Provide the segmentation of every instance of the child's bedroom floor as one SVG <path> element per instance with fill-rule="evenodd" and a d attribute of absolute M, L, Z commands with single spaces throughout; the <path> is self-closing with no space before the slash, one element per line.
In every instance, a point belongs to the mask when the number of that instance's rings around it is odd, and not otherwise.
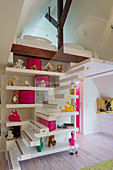
<path fill-rule="evenodd" d="M 33 159 L 21 162 L 20 162 L 22 170 L 64 170 L 78 170 L 85 167 L 98 163 L 102 161 L 108 160 L 113 158 L 113 137 L 109 136 L 105 134 L 100 133 L 97 133 L 88 135 L 77 134 L 77 142 L 79 143 L 80 147 L 78 150 L 78 155 L 75 155 L 71 156 L 68 151 L 55 154 L 45 156 L 38 158 Z M 1 154 L 0 157 L 3 160 L 4 155 Z M 1 170 L 8 170 L 7 165 L 6 163 L 6 168 L 4 169 Z M 5 162 L 3 161 L 2 163 L 4 164 Z"/>

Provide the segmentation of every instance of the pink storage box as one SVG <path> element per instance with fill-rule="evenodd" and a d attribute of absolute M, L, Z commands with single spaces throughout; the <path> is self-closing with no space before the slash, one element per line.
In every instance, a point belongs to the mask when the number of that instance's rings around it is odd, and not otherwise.
<path fill-rule="evenodd" d="M 19 103 L 22 104 L 34 104 L 35 102 L 35 92 L 33 91 L 19 91 Z"/>
<path fill-rule="evenodd" d="M 28 59 L 27 62 L 27 66 L 28 64 L 27 68 L 30 69 L 31 69 L 32 66 L 35 65 L 38 67 L 38 70 L 41 70 L 41 63 L 40 59 Z"/>
<path fill-rule="evenodd" d="M 37 76 L 36 79 L 36 84 L 37 88 L 39 84 L 40 85 L 41 80 L 45 80 L 46 87 L 50 87 L 50 76 L 44 75 L 40 75 L 42 76 Z"/>
<path fill-rule="evenodd" d="M 44 119 L 40 118 L 40 123 L 44 125 L 49 128 L 49 130 L 50 132 L 56 129 L 56 120 L 52 121 L 48 121 Z"/>

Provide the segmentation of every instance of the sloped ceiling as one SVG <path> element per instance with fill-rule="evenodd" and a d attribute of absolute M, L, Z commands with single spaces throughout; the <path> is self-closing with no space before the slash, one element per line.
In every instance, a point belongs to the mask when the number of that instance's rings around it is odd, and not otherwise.
<path fill-rule="evenodd" d="M 16 33 L 16 30 L 18 22 L 20 15 L 21 9 L 23 4 L 23 0 L 0 0 L 0 68 L 3 68 L 5 64 L 7 64 L 9 54 L 10 50 L 13 40 L 14 37 Z"/>
<path fill-rule="evenodd" d="M 94 82 L 100 94 L 103 98 L 113 98 L 113 73 L 112 75 L 104 76 L 93 79 Z"/>

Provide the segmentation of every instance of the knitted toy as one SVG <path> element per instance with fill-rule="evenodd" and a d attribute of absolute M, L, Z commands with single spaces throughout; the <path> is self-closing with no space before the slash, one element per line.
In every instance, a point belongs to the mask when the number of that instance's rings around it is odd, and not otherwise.
<path fill-rule="evenodd" d="M 57 67 L 56 71 L 59 72 L 63 72 L 64 70 L 62 64 L 58 64 L 60 65 L 57 65 Z"/>
<path fill-rule="evenodd" d="M 11 116 L 10 114 L 8 118 L 9 120 L 10 121 L 14 121 L 21 122 L 20 117 L 20 116 L 17 111 L 18 110 L 12 111 L 13 114 Z"/>
<path fill-rule="evenodd" d="M 23 60 L 19 59 L 18 59 L 15 66 L 12 66 L 15 68 L 26 69 L 25 65 L 24 67 L 23 64 Z"/>
<path fill-rule="evenodd" d="M 31 86 L 29 82 L 26 80 L 25 79 L 24 86 L 30 87 Z"/>
<path fill-rule="evenodd" d="M 33 70 L 38 70 L 38 68 L 36 64 L 35 64 L 30 68 Z"/>
<path fill-rule="evenodd" d="M 56 141 L 54 139 L 54 135 L 53 135 L 49 136 L 48 140 L 49 139 L 48 143 L 48 147 L 52 146 L 50 145 L 55 146 L 56 145 Z"/>
<path fill-rule="evenodd" d="M 44 67 L 44 71 L 55 71 L 54 67 L 53 69 L 53 64 L 49 63 Z"/>
<path fill-rule="evenodd" d="M 75 132 L 73 130 L 71 133 L 71 138 L 69 138 L 70 150 L 70 154 L 73 155 L 74 153 L 72 151 L 72 147 L 73 145 L 76 151 L 75 154 L 79 153 L 77 151 L 77 149 L 75 145 L 76 142 L 74 138 Z"/>
<path fill-rule="evenodd" d="M 14 140 L 14 136 L 11 130 L 9 130 L 6 135 L 5 138 L 6 136 L 7 140 Z"/>
<path fill-rule="evenodd" d="M 45 80 L 41 80 L 39 85 L 37 86 L 40 87 L 46 87 Z"/>
<path fill-rule="evenodd" d="M 16 86 L 16 83 L 19 78 L 17 77 L 19 76 L 14 76 L 13 79 L 8 81 L 8 85 L 11 86 Z"/>
<path fill-rule="evenodd" d="M 69 106 L 63 106 L 66 108 L 61 110 L 63 112 L 75 112 L 74 109 L 74 108 L 69 101 L 65 103 Z"/>
<path fill-rule="evenodd" d="M 11 101 L 11 104 L 18 104 L 18 91 L 14 91 L 14 94 Z"/>

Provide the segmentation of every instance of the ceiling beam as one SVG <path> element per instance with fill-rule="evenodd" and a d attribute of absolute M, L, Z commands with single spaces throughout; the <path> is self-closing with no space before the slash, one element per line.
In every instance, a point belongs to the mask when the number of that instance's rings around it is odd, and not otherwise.
<path fill-rule="evenodd" d="M 66 0 L 65 6 L 61 17 L 60 23 L 60 27 L 63 27 L 65 23 L 69 10 L 72 2 L 72 0 Z"/>
<path fill-rule="evenodd" d="M 46 19 L 57 28 L 58 28 L 58 24 L 59 24 L 56 20 L 47 13 L 45 16 Z"/>

